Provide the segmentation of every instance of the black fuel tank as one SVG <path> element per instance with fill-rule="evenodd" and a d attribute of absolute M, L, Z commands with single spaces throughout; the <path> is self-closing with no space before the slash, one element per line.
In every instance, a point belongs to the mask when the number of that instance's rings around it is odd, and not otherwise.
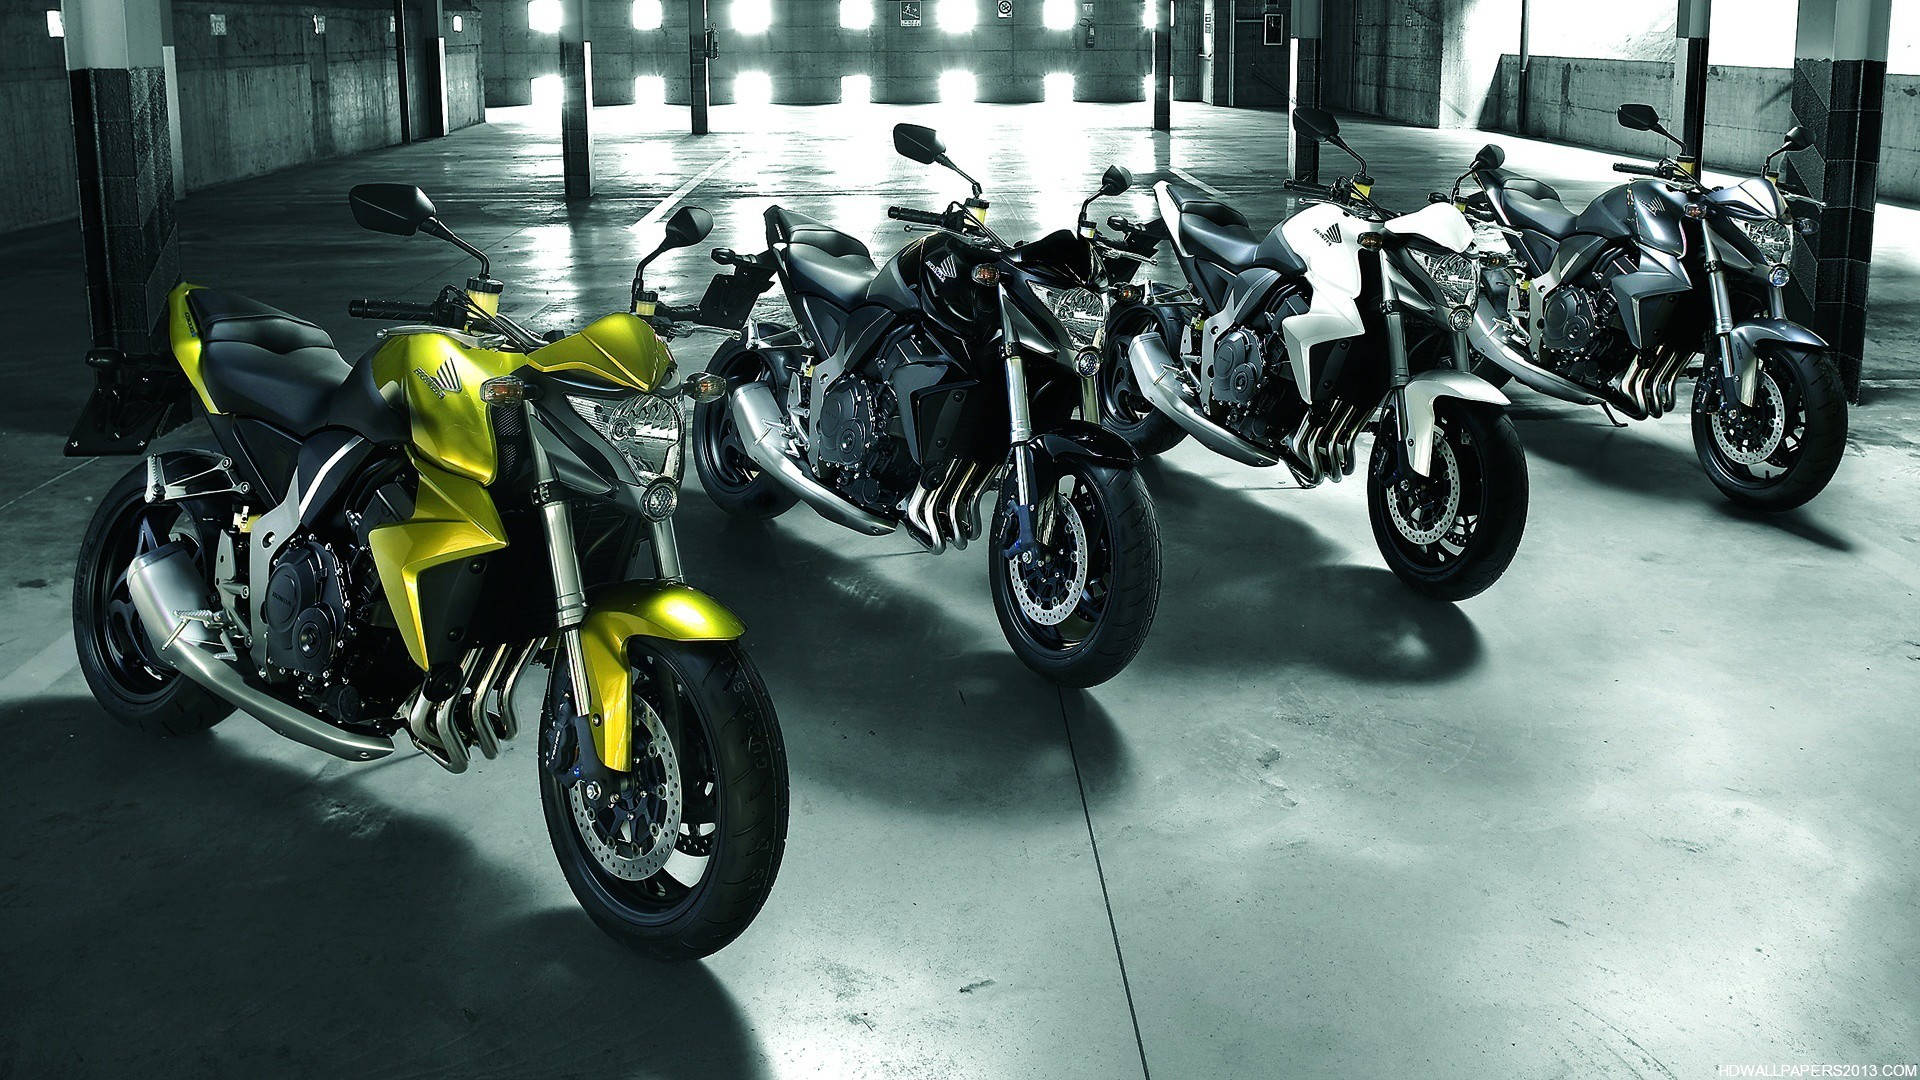
<path fill-rule="evenodd" d="M 1575 231 L 1599 236 L 1609 239 L 1627 239 L 1631 237 L 1633 210 L 1630 186 L 1623 184 L 1610 189 L 1592 201 L 1576 218 Z"/>

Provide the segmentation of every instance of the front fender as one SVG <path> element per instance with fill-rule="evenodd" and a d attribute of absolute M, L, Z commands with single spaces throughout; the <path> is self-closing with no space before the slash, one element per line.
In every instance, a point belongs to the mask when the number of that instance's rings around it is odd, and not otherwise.
<path fill-rule="evenodd" d="M 1436 425 L 1436 401 L 1444 397 L 1504 407 L 1510 402 L 1502 392 L 1480 377 L 1456 370 L 1430 370 L 1414 376 L 1400 392 L 1398 407 L 1402 448 L 1411 469 L 1421 476 L 1430 475 L 1434 432 Z"/>
<path fill-rule="evenodd" d="M 1052 429 L 1036 436 L 1032 443 L 1041 464 L 1064 460 L 1079 460 L 1113 468 L 1132 469 L 1138 462 L 1137 454 L 1126 440 L 1114 432 L 1084 420 L 1075 419 L 1066 421 Z"/>
<path fill-rule="evenodd" d="M 1735 396 L 1744 406 L 1756 404 L 1759 370 L 1759 348 L 1764 345 L 1782 343 L 1799 348 L 1826 350 L 1829 346 L 1818 334 L 1789 320 L 1768 318 L 1754 320 L 1740 324 L 1729 333 L 1722 377 L 1722 397 Z"/>
<path fill-rule="evenodd" d="M 725 642 L 739 639 L 746 628 L 722 603 L 700 591 L 678 582 L 636 581 L 596 588 L 589 598 L 589 612 L 580 630 L 582 656 L 595 699 L 591 711 L 599 715 L 600 723 L 592 728 L 596 751 L 602 764 L 615 771 L 628 772 L 634 759 L 631 673 L 626 643 L 635 636 L 686 642 Z"/>

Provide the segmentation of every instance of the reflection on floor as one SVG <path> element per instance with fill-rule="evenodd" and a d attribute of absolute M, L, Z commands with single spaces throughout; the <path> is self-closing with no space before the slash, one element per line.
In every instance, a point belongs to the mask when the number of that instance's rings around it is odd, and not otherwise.
<path fill-rule="evenodd" d="M 1801 512 L 1763 520 L 1729 509 L 1698 472 L 1684 417 L 1615 430 L 1596 415 L 1521 392 L 1514 411 L 1532 463 L 1533 513 L 1518 561 L 1495 589 L 1457 608 L 1413 598 L 1377 562 L 1356 482 L 1306 492 L 1183 445 L 1145 468 L 1165 537 L 1165 592 L 1153 638 L 1127 674 L 1089 693 L 1056 691 L 1009 658 L 993 620 L 979 550 L 934 559 L 837 530 L 801 508 L 772 523 L 729 522 L 689 491 L 680 526 L 690 576 L 740 610 L 786 728 L 795 789 L 789 853 L 774 898 L 752 931 L 709 965 L 662 970 L 614 952 L 574 909 L 545 846 L 527 744 L 456 779 L 413 754 L 362 767 L 319 758 L 236 718 L 198 742 L 153 744 L 109 726 L 86 695 L 64 637 L 74 536 L 123 461 L 74 466 L 57 449 L 87 387 L 77 244 L 67 226 L 0 240 L 15 279 L 16 345 L 0 357 L 6 474 L 0 477 L 0 704 L 15 742 L 0 768 L 0 966 L 12 991 L 0 1030 L 0 1074 L 491 1076 L 1332 1076 L 1409 1068 L 1441 1075 L 1704 1075 L 1717 1063 L 1904 1061 L 1920 1041 L 1916 854 L 1913 707 L 1920 694 L 1914 371 L 1918 246 L 1884 214 L 1868 407 L 1854 413 L 1855 446 L 1830 492 Z M 965 192 L 954 177 L 892 156 L 886 130 L 898 118 L 939 125 L 1010 235 L 1064 226 L 1109 160 L 1134 169 L 1140 187 L 1098 207 L 1141 217 L 1158 176 L 1210 184 L 1259 222 L 1283 214 L 1279 118 L 1182 105 L 1171 140 L 1144 133 L 1145 106 L 773 109 L 760 127 L 687 138 L 683 111 L 601 110 L 599 199 L 571 208 L 558 201 L 557 134 L 521 111 L 459 136 L 197 193 L 179 207 L 188 275 L 315 317 L 355 353 L 376 327 L 343 318 L 349 296 L 422 298 L 468 269 L 446 246 L 355 231 L 341 193 L 361 179 L 410 180 L 430 190 L 451 225 L 491 252 L 511 310 L 544 330 L 618 307 L 643 239 L 632 227 L 675 191 L 715 212 L 714 244 L 756 250 L 775 200 L 897 249 L 885 204 L 934 205 Z M 1445 187 L 1484 136 L 1354 123 L 1348 129 L 1392 204 Z M 1602 154 L 1500 137 L 1511 163 L 1582 199 L 1614 182 Z M 663 258 L 652 276 L 668 297 L 694 296 L 714 267 L 693 251 Z"/>

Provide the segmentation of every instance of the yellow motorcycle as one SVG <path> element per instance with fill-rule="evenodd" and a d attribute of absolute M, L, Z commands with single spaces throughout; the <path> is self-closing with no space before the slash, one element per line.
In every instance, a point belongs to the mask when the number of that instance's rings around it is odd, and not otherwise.
<path fill-rule="evenodd" d="M 206 730 L 238 708 L 291 739 L 355 762 L 387 757 L 402 735 L 449 772 L 464 772 L 475 752 L 490 759 L 521 730 L 517 691 L 535 666 L 546 682 L 535 756 L 549 837 L 575 897 L 607 933 L 659 959 L 710 955 L 740 934 L 761 908 L 779 868 L 787 828 L 788 774 L 774 707 L 740 640 L 744 626 L 723 605 L 683 581 L 674 530 L 687 399 L 718 398 L 725 384 L 701 372 L 668 389 L 674 363 L 664 339 L 688 332 L 699 313 L 661 304 L 641 284 L 646 265 L 664 251 L 697 243 L 712 227 L 705 210 L 683 209 L 636 271 L 632 306 L 567 335 L 538 336 L 504 315 L 486 256 L 444 226 L 424 192 L 403 184 L 358 185 L 348 199 L 360 226 L 389 234 L 438 236 L 479 259 L 479 274 L 426 305 L 354 300 L 351 315 L 400 323 L 351 364 L 315 324 L 235 294 L 183 283 L 169 297 L 170 356 L 88 355 L 99 382 L 67 446 L 70 454 L 145 453 L 158 432 L 200 415 L 213 433 L 208 448 L 151 453 L 103 497 L 82 542 L 74 586 L 74 629 L 81 670 L 106 713 L 126 725 L 161 736 Z"/>

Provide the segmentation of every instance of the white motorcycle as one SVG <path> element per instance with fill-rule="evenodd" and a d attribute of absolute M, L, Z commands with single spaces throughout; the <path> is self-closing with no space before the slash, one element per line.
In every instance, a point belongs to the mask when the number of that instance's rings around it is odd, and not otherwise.
<path fill-rule="evenodd" d="M 1133 240 L 1170 240 L 1185 277 L 1185 287 L 1126 283 L 1112 288 L 1096 388 L 1102 422 L 1147 455 L 1164 452 L 1189 434 L 1215 453 L 1261 468 L 1284 463 L 1303 488 L 1352 475 L 1360 433 L 1375 432 L 1367 480 L 1374 537 L 1392 572 L 1420 592 L 1452 602 L 1487 589 L 1509 567 L 1524 530 L 1529 495 L 1525 455 L 1498 388 L 1464 370 L 1484 258 L 1473 250 L 1473 227 L 1455 206 L 1437 201 L 1412 214 L 1395 215 L 1373 202 L 1365 162 L 1340 138 L 1334 117 L 1320 109 L 1298 109 L 1295 129 L 1348 152 L 1360 169 L 1329 187 L 1290 182 L 1286 186 L 1313 202 L 1261 238 L 1237 211 L 1206 195 L 1162 181 L 1154 187 L 1161 219 L 1144 225 L 1114 217 L 1107 223 Z M 1425 353 L 1449 350 L 1458 365 L 1430 362 Z"/>

